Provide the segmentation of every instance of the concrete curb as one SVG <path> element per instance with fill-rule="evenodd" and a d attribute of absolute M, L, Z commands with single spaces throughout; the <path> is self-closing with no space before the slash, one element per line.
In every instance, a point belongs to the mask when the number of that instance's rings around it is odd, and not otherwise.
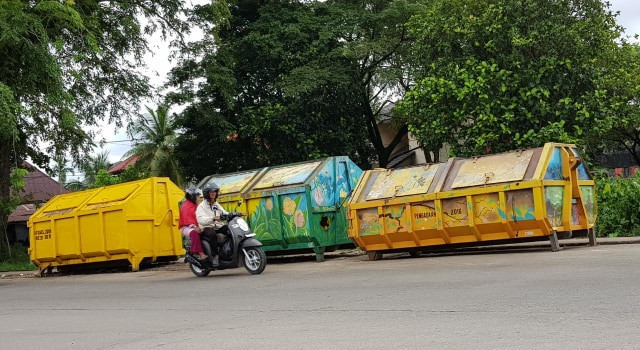
<path fill-rule="evenodd" d="M 443 250 L 441 253 L 449 254 L 457 252 L 491 250 L 514 250 L 532 248 L 547 248 L 550 246 L 549 241 L 542 240 L 533 242 L 517 243 L 498 245 L 472 246 L 447 250 Z M 597 245 L 610 245 L 633 244 L 640 244 L 640 237 L 606 237 L 597 239 Z M 30 278 L 37 277 L 37 271 L 7 271 L 5 272 L 0 272 L 0 280 L 5 279 Z M 356 249 L 350 249 L 345 251 L 338 251 L 326 254 L 332 258 L 347 257 L 354 257 L 366 254 L 361 251 L 356 251 Z M 588 238 L 572 238 L 559 241 L 561 247 L 566 246 L 588 246 Z M 398 254 L 406 254 L 398 252 L 399 253 L 389 253 L 389 255 Z M 182 263 L 183 259 L 179 259 L 176 263 Z"/>

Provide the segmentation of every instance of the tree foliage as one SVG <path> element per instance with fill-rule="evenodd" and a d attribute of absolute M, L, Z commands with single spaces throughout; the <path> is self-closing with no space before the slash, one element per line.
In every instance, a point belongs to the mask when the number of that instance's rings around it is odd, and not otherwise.
<path fill-rule="evenodd" d="M 595 111 L 593 121 L 586 126 L 585 141 L 589 150 L 593 155 L 618 150 L 627 151 L 640 167 L 640 45 L 623 42 L 616 50 L 612 60 L 604 67 L 606 71 L 599 83 L 599 89 L 592 94 L 591 103 Z"/>
<path fill-rule="evenodd" d="M 577 141 L 583 137 L 586 126 L 592 125 L 597 111 L 590 99 L 597 94 L 604 70 L 616 49 L 620 31 L 606 2 L 588 0 L 568 1 L 506 0 L 454 1 L 434 0 L 429 11 L 412 19 L 409 26 L 416 39 L 415 60 L 418 69 L 416 86 L 407 95 L 399 109 L 410 125 L 410 129 L 424 146 L 431 149 L 438 148 L 445 142 L 450 144 L 455 155 L 469 155 L 503 151 L 523 147 L 536 147 L 547 141 Z"/>
<path fill-rule="evenodd" d="M 400 136 L 390 145 L 383 144 L 377 126 L 390 96 L 406 87 L 406 75 L 399 55 L 409 48 L 403 24 L 416 9 L 412 1 L 331 1 L 323 2 L 238 0 L 230 2 L 229 26 L 193 44 L 185 53 L 178 67 L 172 71 L 171 83 L 180 92 L 171 96 L 171 102 L 186 103 L 187 107 L 179 119 L 186 132 L 179 139 L 180 160 L 190 174 L 200 176 L 210 173 L 292 162 L 331 155 L 347 154 L 364 167 L 370 166 L 372 152 L 376 152 L 381 164 L 387 162 L 396 144 L 406 133 L 406 127 L 398 126 Z M 212 23 L 211 10 L 204 6 L 196 11 L 202 23 Z"/>
<path fill-rule="evenodd" d="M 129 127 L 129 134 L 134 141 L 133 147 L 126 155 L 135 155 L 139 156 L 136 166 L 141 171 L 151 176 L 165 176 L 170 178 L 174 182 L 180 186 L 183 182 L 183 177 L 177 159 L 175 152 L 175 146 L 177 134 L 177 126 L 174 115 L 170 115 L 168 106 L 159 106 L 156 111 L 146 106 L 148 114 L 135 119 Z"/>
<path fill-rule="evenodd" d="M 186 32 L 188 28 L 179 15 L 183 9 L 183 2 L 179 0 L 139 1 L 86 0 L 64 1 L 44 0 L 38 1 L 2 0 L 0 6 L 0 111 L 0 198 L 7 199 L 11 169 L 28 156 L 39 166 L 47 168 L 52 154 L 69 154 L 78 159 L 81 153 L 89 150 L 92 140 L 87 126 L 94 125 L 101 117 L 117 125 L 137 111 L 140 98 L 149 94 L 148 79 L 139 73 L 137 68 L 142 65 L 142 56 L 148 51 L 147 34 L 157 30 L 163 31 Z"/>

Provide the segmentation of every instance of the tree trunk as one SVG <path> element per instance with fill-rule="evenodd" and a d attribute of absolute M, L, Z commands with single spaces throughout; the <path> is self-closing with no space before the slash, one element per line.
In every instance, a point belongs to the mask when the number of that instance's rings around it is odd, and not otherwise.
<path fill-rule="evenodd" d="M 8 244 L 7 235 L 7 223 L 8 217 L 12 210 L 9 206 L 10 202 L 9 194 L 10 192 L 10 178 L 12 166 L 11 163 L 11 154 L 10 150 L 12 149 L 11 141 L 0 137 L 0 149 L 2 150 L 0 153 L 0 236 L 0 250 L 6 249 Z"/>
<path fill-rule="evenodd" d="M 366 125 L 370 140 L 374 147 L 378 158 L 379 167 L 386 168 L 390 160 L 390 157 L 397 145 L 408 132 L 408 127 L 405 125 L 401 126 L 389 145 L 385 148 L 378 126 L 378 121 L 375 114 L 372 109 L 369 101 L 369 97 L 365 90 L 362 95 L 363 110 L 366 118 Z"/>

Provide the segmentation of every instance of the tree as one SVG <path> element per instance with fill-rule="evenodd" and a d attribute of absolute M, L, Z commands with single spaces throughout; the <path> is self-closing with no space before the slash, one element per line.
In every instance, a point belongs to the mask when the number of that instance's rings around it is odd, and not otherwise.
<path fill-rule="evenodd" d="M 80 168 L 84 174 L 84 178 L 83 182 L 85 187 L 89 187 L 95 182 L 98 175 L 101 171 L 107 171 L 113 164 L 109 162 L 109 151 L 102 151 L 93 156 L 88 157 L 85 161 L 80 164 Z"/>
<path fill-rule="evenodd" d="M 0 6 L 0 110 L 0 201 L 8 198 L 12 168 L 28 156 L 39 166 L 47 168 L 50 156 L 55 150 L 72 155 L 76 159 L 91 147 L 91 135 L 86 130 L 86 125 L 94 125 L 99 118 L 107 118 L 109 122 L 119 124 L 138 110 L 138 101 L 149 94 L 150 88 L 147 78 L 138 73 L 136 69 L 148 48 L 146 35 L 156 30 L 184 33 L 188 27 L 179 17 L 183 10 L 183 2 L 179 0 L 141 1 L 79 0 L 62 2 L 51 0 L 36 1 L 2 0 Z M 0 224 L 6 223 L 3 211 Z M 148 20 L 142 25 L 142 17 Z"/>
<path fill-rule="evenodd" d="M 130 136 L 134 141 L 133 148 L 126 155 L 135 155 L 140 156 L 135 166 L 151 176 L 166 176 L 179 185 L 183 185 L 183 180 L 176 156 L 175 151 L 175 146 L 177 134 L 177 124 L 173 115 L 169 115 L 168 106 L 159 106 L 156 111 L 146 106 L 148 115 L 139 117 L 130 125 L 129 132 Z"/>
<path fill-rule="evenodd" d="M 590 100 L 597 90 L 603 71 L 616 49 L 620 31 L 606 2 L 589 0 L 567 1 L 509 0 L 453 1 L 435 0 L 429 11 L 412 19 L 409 26 L 416 39 L 417 83 L 399 106 L 399 111 L 406 117 L 410 131 L 415 134 L 420 143 L 428 147 L 439 147 L 444 141 L 451 145 L 453 154 L 464 156 L 502 151 L 523 147 L 536 147 L 547 141 L 578 141 L 597 113 Z"/>
<path fill-rule="evenodd" d="M 67 174 L 74 170 L 67 165 L 67 160 L 64 155 L 60 154 L 56 154 L 53 158 L 54 164 L 52 171 L 52 175 L 57 176 L 59 184 L 63 187 L 67 182 Z"/>
<path fill-rule="evenodd" d="M 406 126 L 398 126 L 398 135 L 391 145 L 384 145 L 377 127 L 390 97 L 400 95 L 408 83 L 401 56 L 410 47 L 403 24 L 419 8 L 411 1 L 368 1 L 364 3 L 353 1 L 306 2 L 300 1 L 257 1 L 241 0 L 230 2 L 229 26 L 191 46 L 176 69 L 172 71 L 171 84 L 180 91 L 170 97 L 172 102 L 188 104 L 179 119 L 186 132 L 179 139 L 179 150 L 184 156 L 181 161 L 189 173 L 200 176 L 214 172 L 235 170 L 298 161 L 331 155 L 346 154 L 364 167 L 369 167 L 374 151 L 381 165 L 386 165 L 395 146 L 406 134 Z M 209 12 L 203 7 L 201 13 L 202 22 L 206 22 Z M 206 159 L 213 149 L 216 159 Z"/>
<path fill-rule="evenodd" d="M 302 68 L 303 72 L 319 67 L 321 71 L 342 73 L 337 79 L 344 81 L 351 81 L 356 89 L 355 99 L 349 102 L 360 106 L 369 139 L 375 150 L 379 167 L 387 167 L 398 144 L 408 134 L 408 126 L 403 120 L 395 117 L 393 109 L 397 101 L 401 100 L 413 84 L 413 74 L 409 63 L 410 53 L 415 43 L 408 31 L 406 24 L 412 16 L 419 14 L 425 10 L 425 1 L 396 0 L 352 1 L 337 0 L 337 1 L 318 2 L 315 6 L 328 12 L 326 30 L 337 39 L 337 45 L 318 65 L 318 60 Z M 396 133 L 388 145 L 384 144 L 378 125 L 385 120 L 395 125 Z M 348 71 L 339 69 L 345 62 L 349 62 L 353 69 Z M 314 75 L 308 73 L 307 80 L 302 79 L 303 85 L 314 79 Z"/>
<path fill-rule="evenodd" d="M 592 105 L 592 110 L 596 111 L 592 122 L 586 129 L 586 142 L 592 157 L 608 150 L 622 150 L 628 152 L 640 167 L 640 45 L 623 42 L 616 51 L 613 59 L 605 67 L 606 71 L 599 83 L 599 88 L 592 95 L 590 101 Z"/>

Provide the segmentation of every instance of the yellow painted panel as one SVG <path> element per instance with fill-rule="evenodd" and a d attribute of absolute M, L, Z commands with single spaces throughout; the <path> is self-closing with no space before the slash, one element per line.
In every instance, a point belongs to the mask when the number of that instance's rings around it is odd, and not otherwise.
<path fill-rule="evenodd" d="M 534 153 L 532 149 L 521 152 L 515 152 L 468 159 L 464 160 L 452 185 L 452 188 L 457 188 L 499 183 L 513 181 L 518 181 L 523 180 L 528 166 Z"/>
<path fill-rule="evenodd" d="M 437 229 L 437 222 L 435 206 L 434 201 L 426 201 L 424 202 L 419 202 L 411 204 L 412 220 L 412 225 L 413 229 L 417 231 L 422 230 L 426 230 Z"/>
<path fill-rule="evenodd" d="M 80 237 L 82 245 L 82 253 L 85 255 L 101 255 L 104 251 L 104 240 L 102 228 L 100 224 L 100 217 L 96 212 L 89 215 L 83 215 L 78 218 L 80 227 L 85 229 L 80 231 Z"/>
<path fill-rule="evenodd" d="M 446 227 L 452 227 L 468 226 L 468 212 L 466 198 L 462 198 L 442 199 L 443 225 Z"/>
<path fill-rule="evenodd" d="M 55 221 L 55 232 L 57 232 L 56 239 L 57 239 L 58 255 L 61 256 L 77 256 L 79 253 L 78 245 L 79 247 L 78 240 L 79 234 L 78 234 L 75 222 L 75 217 L 60 219 Z"/>
<path fill-rule="evenodd" d="M 55 237 L 53 234 L 53 229 L 51 225 L 51 221 L 47 220 L 33 224 L 30 229 L 30 238 L 31 256 L 32 260 L 36 259 L 41 260 L 50 260 L 55 259 L 56 255 L 55 248 Z"/>
<path fill-rule="evenodd" d="M 407 217 L 405 214 L 405 205 L 396 205 L 394 206 L 389 206 L 385 207 L 384 212 L 384 217 L 385 229 L 387 233 L 398 232 L 405 232 L 408 230 L 407 221 Z"/>
<path fill-rule="evenodd" d="M 322 162 L 313 162 L 309 163 L 300 164 L 271 169 L 266 173 L 254 187 L 254 189 L 264 189 L 274 187 L 303 183 Z"/>
<path fill-rule="evenodd" d="M 220 188 L 222 194 L 227 195 L 227 194 L 240 192 L 249 182 L 255 178 L 259 171 L 258 170 L 250 171 L 249 172 L 237 173 L 227 176 L 220 177 L 212 176 L 207 182 L 215 182 Z"/>
<path fill-rule="evenodd" d="M 439 167 L 438 164 L 424 166 L 407 168 L 386 172 L 380 172 L 375 181 L 372 188 L 366 196 L 366 200 L 371 200 L 401 196 L 413 195 L 423 193 L 427 193 L 430 186 Z"/>
<path fill-rule="evenodd" d="M 103 213 L 103 221 L 104 231 L 106 235 L 106 250 L 110 253 L 124 252 L 128 248 L 126 223 L 123 211 L 113 211 Z M 141 232 L 134 232 L 135 235 L 141 234 Z M 97 239 L 99 236 L 95 235 Z"/>
<path fill-rule="evenodd" d="M 474 223 L 479 224 L 484 224 L 498 222 L 502 219 L 501 218 L 499 212 L 499 197 L 498 193 L 492 193 L 488 194 L 484 194 L 478 195 L 473 196 L 474 219 Z"/>

